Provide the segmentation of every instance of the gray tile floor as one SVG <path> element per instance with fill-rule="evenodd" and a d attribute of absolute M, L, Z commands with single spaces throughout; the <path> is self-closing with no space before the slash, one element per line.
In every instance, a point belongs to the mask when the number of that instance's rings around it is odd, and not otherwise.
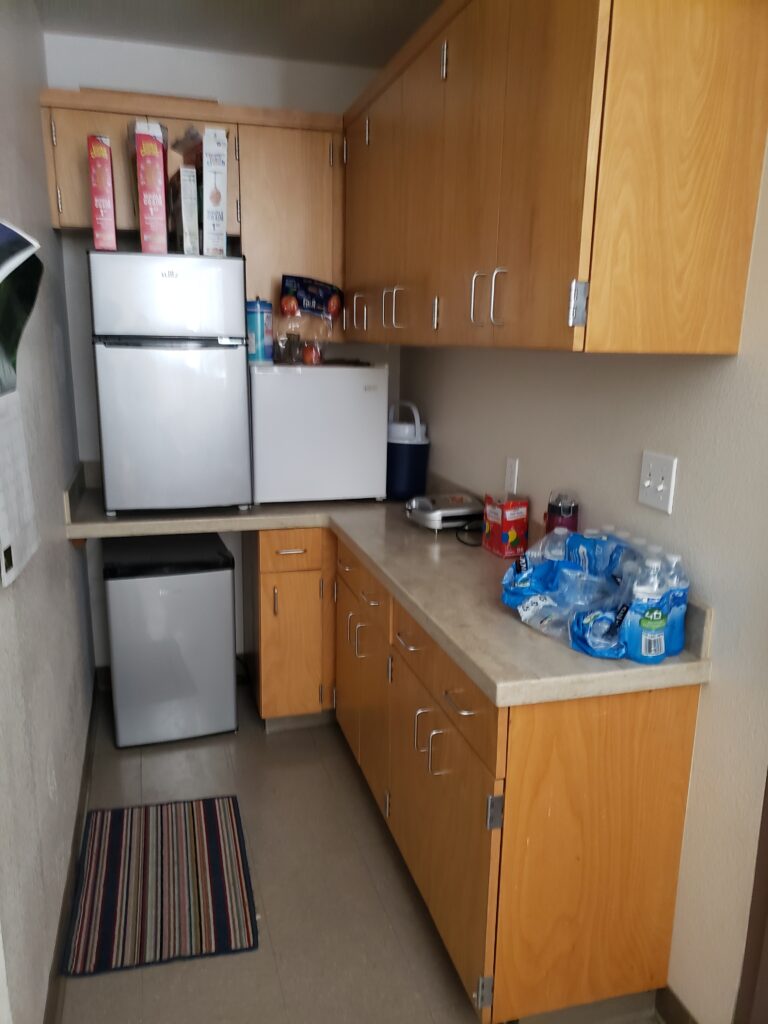
<path fill-rule="evenodd" d="M 421 900 L 336 725 L 265 735 L 248 689 L 238 686 L 240 731 L 234 735 L 121 751 L 114 747 L 109 700 L 97 696 L 95 756 L 89 798 L 90 807 L 120 806 L 234 793 L 240 801 L 259 921 L 260 948 L 254 952 L 170 964 L 63 981 L 62 1024 L 253 1024 L 431 1024 L 470 1024 L 477 1020 Z M 650 995 L 534 1018 L 538 1024 L 637 1024 L 654 1020 Z"/>

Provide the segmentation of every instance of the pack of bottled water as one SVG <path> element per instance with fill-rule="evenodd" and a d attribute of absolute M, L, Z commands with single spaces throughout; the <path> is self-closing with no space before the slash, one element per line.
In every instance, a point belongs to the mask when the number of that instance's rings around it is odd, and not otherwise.
<path fill-rule="evenodd" d="M 587 530 L 577 534 L 559 526 L 510 566 L 502 581 L 502 603 L 516 610 L 522 622 L 591 656 L 614 659 L 627 658 L 644 663 L 656 663 L 685 649 L 685 618 L 688 600 L 689 582 L 680 555 L 664 552 L 660 546 L 650 545 L 644 539 L 606 525 L 602 530 Z"/>

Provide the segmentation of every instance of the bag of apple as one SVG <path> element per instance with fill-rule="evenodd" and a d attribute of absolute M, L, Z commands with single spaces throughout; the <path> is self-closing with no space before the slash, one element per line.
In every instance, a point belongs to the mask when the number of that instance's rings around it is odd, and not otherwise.
<path fill-rule="evenodd" d="M 343 305 L 343 292 L 335 285 L 296 275 L 283 275 L 280 302 L 280 333 L 297 334 L 303 341 L 330 340 L 334 326 L 340 315 Z"/>

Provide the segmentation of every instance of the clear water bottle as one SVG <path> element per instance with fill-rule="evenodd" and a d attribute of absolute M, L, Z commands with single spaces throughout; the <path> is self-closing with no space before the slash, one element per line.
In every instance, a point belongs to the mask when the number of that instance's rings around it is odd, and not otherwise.
<path fill-rule="evenodd" d="M 542 542 L 542 553 L 546 559 L 553 561 L 564 560 L 566 553 L 566 543 L 571 531 L 564 527 L 555 527 L 551 533 L 547 534 Z"/>
<path fill-rule="evenodd" d="M 666 605 L 663 599 L 667 590 L 667 573 L 660 558 L 647 558 L 637 573 L 632 589 L 632 600 L 622 627 L 629 657 L 639 662 L 654 663 L 663 660 L 667 654 L 666 643 L 667 621 Z"/>
<path fill-rule="evenodd" d="M 671 655 L 679 654 L 683 651 L 685 644 L 685 621 L 690 583 L 684 568 L 681 555 L 669 553 L 666 557 L 667 572 L 666 577 L 666 582 L 669 594 L 669 610 L 667 634 L 667 652 Z"/>

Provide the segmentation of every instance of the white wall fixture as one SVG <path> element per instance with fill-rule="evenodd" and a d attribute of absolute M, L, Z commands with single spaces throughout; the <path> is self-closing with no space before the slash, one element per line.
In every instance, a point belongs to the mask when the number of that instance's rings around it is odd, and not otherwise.
<path fill-rule="evenodd" d="M 640 503 L 668 514 L 672 512 L 677 466 L 677 457 L 644 450 L 643 455 L 638 499 Z"/>
<path fill-rule="evenodd" d="M 506 460 L 505 483 L 505 492 L 508 494 L 515 494 L 517 490 L 519 463 L 519 458 L 512 456 L 508 456 Z"/>

